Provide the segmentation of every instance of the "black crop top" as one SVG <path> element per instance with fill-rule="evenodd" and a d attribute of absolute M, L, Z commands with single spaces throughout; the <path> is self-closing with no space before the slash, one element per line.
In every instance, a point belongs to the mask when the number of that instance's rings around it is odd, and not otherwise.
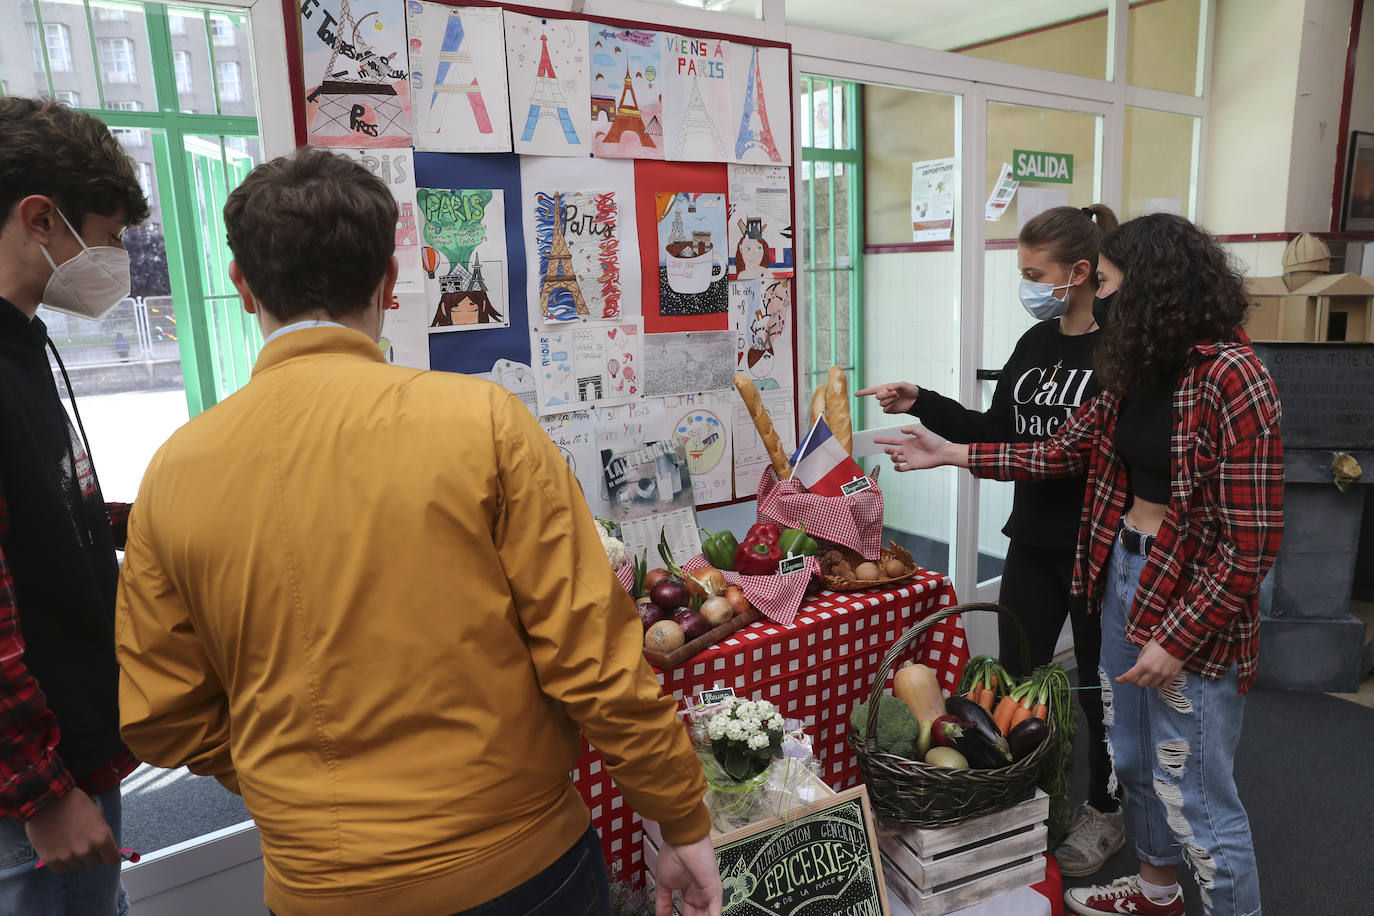
<path fill-rule="evenodd" d="M 1172 414 L 1172 384 L 1144 389 L 1124 399 L 1119 410 L 1115 433 L 1115 448 L 1126 467 L 1129 484 L 1133 494 L 1140 499 L 1166 505 L 1170 502 Z"/>

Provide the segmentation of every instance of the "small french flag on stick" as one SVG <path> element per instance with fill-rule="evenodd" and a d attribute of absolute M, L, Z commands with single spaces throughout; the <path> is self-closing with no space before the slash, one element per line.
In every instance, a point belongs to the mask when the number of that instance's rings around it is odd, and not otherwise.
<path fill-rule="evenodd" d="M 811 493 L 826 496 L 846 495 L 846 485 L 867 479 L 861 467 L 855 462 L 842 444 L 835 437 L 821 416 L 792 459 L 794 470 L 793 477 Z M 848 494 L 868 487 L 849 487 Z"/>

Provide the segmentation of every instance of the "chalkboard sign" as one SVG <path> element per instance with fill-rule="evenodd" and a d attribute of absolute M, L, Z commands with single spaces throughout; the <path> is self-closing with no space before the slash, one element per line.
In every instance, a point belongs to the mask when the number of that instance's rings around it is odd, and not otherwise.
<path fill-rule="evenodd" d="M 789 816 L 786 822 L 775 818 L 714 839 L 724 894 L 721 916 L 888 916 L 889 912 L 871 811 L 863 786 L 828 797 Z"/>
<path fill-rule="evenodd" d="M 1305 343 L 1266 343 L 1253 346 L 1266 365 L 1275 383 L 1283 410 L 1281 432 L 1285 449 L 1374 449 L 1374 345 Z"/>

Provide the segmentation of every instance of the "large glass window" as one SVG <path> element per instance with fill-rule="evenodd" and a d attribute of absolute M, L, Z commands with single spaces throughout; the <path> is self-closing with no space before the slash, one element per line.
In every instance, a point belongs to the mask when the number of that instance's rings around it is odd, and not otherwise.
<path fill-rule="evenodd" d="M 262 340 L 228 281 L 222 210 L 226 196 L 261 158 L 245 12 L 238 10 L 184 10 L 172 17 L 166 5 L 105 0 L 20 0 L 15 8 L 28 31 L 34 58 L 0 55 L 0 74 L 5 90 L 58 99 L 101 116 L 130 157 L 152 206 L 151 218 L 124 234 L 131 261 L 132 294 L 96 323 L 40 309 L 70 375 L 107 498 L 132 501 L 152 453 L 187 419 L 245 383 Z M 210 780 L 144 766 L 126 782 L 126 844 L 145 852 L 249 819 L 241 801 Z M 196 26 L 201 52 L 173 34 L 177 20 Z M 225 59 L 211 68 L 210 37 L 217 21 Z M 217 108 L 217 94 L 236 100 L 234 112 Z"/>
<path fill-rule="evenodd" d="M 189 52 L 184 51 L 174 51 L 173 53 L 176 87 L 178 95 L 190 95 L 193 91 Z"/>
<path fill-rule="evenodd" d="M 1205 39 L 1205 0 L 1151 0 L 1143 2 L 1136 1 L 1130 6 L 1129 23 L 1129 48 L 1127 76 L 1129 84 L 1160 90 L 1190 95 L 1202 95 L 1202 55 L 1200 50 Z"/>
<path fill-rule="evenodd" d="M 1137 108 L 1126 108 L 1122 203 L 1122 218 L 1127 219 L 1153 212 L 1172 212 L 1192 219 L 1196 217 L 1197 151 L 1200 140 L 1201 118 Z"/>
<path fill-rule="evenodd" d="M 136 81 L 133 47 L 132 40 L 125 38 L 103 38 L 98 40 L 99 56 L 102 75 L 106 83 L 132 83 Z"/>
<path fill-rule="evenodd" d="M 852 391 L 861 385 L 862 337 L 852 332 L 862 324 L 860 303 L 862 234 L 863 160 L 857 84 L 807 76 L 803 78 L 801 192 L 802 223 L 806 228 L 800 301 L 807 312 L 802 317 L 809 329 L 802 361 L 805 393 L 823 380 L 833 364 L 847 371 Z"/>
<path fill-rule="evenodd" d="M 52 72 L 63 73 L 70 73 L 73 68 L 71 37 L 71 31 L 69 26 L 59 23 L 46 23 L 44 27 L 49 67 Z"/>
<path fill-rule="evenodd" d="M 1109 16 L 1107 0 L 987 0 L 977 3 L 939 3 L 885 4 L 881 13 L 831 0 L 786 0 L 787 24 L 946 51 L 1100 79 L 1107 78 Z"/>

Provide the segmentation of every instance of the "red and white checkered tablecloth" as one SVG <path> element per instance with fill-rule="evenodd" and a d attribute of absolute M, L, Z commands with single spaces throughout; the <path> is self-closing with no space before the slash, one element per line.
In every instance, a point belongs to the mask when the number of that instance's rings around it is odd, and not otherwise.
<path fill-rule="evenodd" d="M 857 760 L 845 740 L 849 714 L 855 704 L 867 699 L 882 658 L 894 641 L 923 618 L 957 603 L 951 582 L 942 575 L 921 569 L 909 583 L 894 588 L 850 593 L 818 592 L 807 597 L 791 627 L 764 620 L 743 629 L 672 670 L 658 674 L 666 689 L 684 705 L 705 689 L 729 685 L 742 697 L 767 699 L 780 706 L 785 717 L 804 721 L 822 768 L 820 776 L 837 791 L 857 785 L 862 779 Z M 572 776 L 592 812 L 592 820 L 601 837 L 608 866 L 638 880 L 642 865 L 640 818 L 623 799 L 602 765 L 601 754 L 585 745 Z M 912 648 L 911 657 L 932 667 L 946 692 L 953 692 L 969 654 L 961 620 L 957 615 L 932 626 Z"/>

